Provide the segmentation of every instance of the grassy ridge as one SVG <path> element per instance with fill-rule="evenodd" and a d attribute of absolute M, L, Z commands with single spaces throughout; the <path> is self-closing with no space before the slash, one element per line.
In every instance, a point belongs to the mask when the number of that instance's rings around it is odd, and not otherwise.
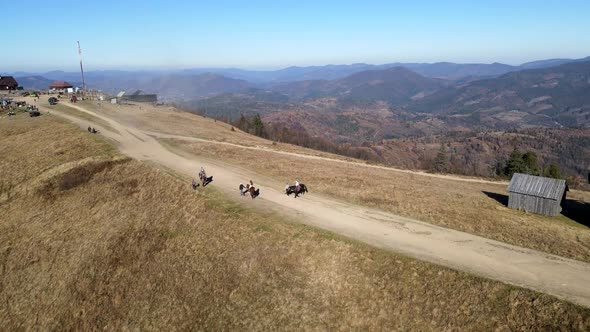
<path fill-rule="evenodd" d="M 0 203 L 0 288 L 0 325 L 7 330 L 30 329 L 58 330 L 93 329 L 121 330 L 126 329 L 157 330 L 195 329 L 210 330 L 384 330 L 402 329 L 425 330 L 589 330 L 590 311 L 548 296 L 490 281 L 379 250 L 301 225 L 282 222 L 274 215 L 250 211 L 228 201 L 210 188 L 196 192 L 188 189 L 188 182 L 139 162 L 125 159 L 114 161 L 110 150 L 93 136 L 46 115 L 36 119 L 19 116 L 11 122 L 0 121 L 0 145 L 4 151 L 19 152 L 25 160 L 11 170 L 12 174 L 24 172 L 31 189 L 14 193 L 9 200 Z M 59 163 L 75 162 L 76 155 L 39 167 L 40 157 L 58 156 L 63 149 L 76 153 L 81 161 L 94 153 L 97 158 L 43 177 L 45 168 L 55 170 Z M 6 129 L 19 125 L 26 133 L 40 124 L 45 130 L 16 140 L 4 135 Z M 44 140 L 57 134 L 56 144 L 47 146 L 31 144 L 36 139 Z M 73 141 L 92 148 L 70 151 Z M 0 175 L 4 181 L 10 174 L 3 171 Z M 24 164 L 38 168 L 17 167 Z"/>

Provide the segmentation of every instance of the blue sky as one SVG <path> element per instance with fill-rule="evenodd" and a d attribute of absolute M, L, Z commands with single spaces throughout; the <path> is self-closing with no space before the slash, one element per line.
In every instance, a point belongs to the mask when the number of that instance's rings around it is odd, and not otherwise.
<path fill-rule="evenodd" d="M 0 71 L 77 70 L 76 40 L 81 41 L 86 69 L 155 69 L 201 67 L 231 67 L 266 69 L 297 65 L 406 62 L 499 62 L 515 64 L 533 60 L 559 57 L 578 58 L 590 55 L 590 1 L 517 0 L 507 1 L 307 1 L 148 1 L 43 1 L 2 1 L 3 44 L 9 51 L 0 52 Z M 14 28 L 7 34 L 7 27 Z"/>

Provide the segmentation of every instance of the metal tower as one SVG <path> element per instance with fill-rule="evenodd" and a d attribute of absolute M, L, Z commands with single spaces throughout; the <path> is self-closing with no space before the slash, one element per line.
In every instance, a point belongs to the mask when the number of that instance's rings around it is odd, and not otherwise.
<path fill-rule="evenodd" d="M 81 50 L 80 43 L 81 42 L 77 41 L 78 48 L 78 52 L 80 57 L 80 66 L 83 86 L 82 87 L 85 92 L 86 90 L 86 86 L 84 76 L 82 60 L 82 54 Z"/>

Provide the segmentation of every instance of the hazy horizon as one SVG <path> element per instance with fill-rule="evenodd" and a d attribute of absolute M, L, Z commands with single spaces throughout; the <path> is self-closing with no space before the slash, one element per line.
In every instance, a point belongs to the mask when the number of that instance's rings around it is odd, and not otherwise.
<path fill-rule="evenodd" d="M 590 30 L 590 21 L 585 17 L 590 10 L 590 2 L 575 0 L 565 4 L 555 1 L 540 2 L 527 0 L 518 2 L 502 1 L 487 2 L 455 1 L 443 3 L 432 1 L 417 1 L 410 4 L 387 1 L 371 1 L 360 3 L 301 1 L 287 4 L 270 1 L 222 1 L 214 3 L 124 1 L 105 0 L 98 3 L 78 3 L 74 5 L 41 1 L 29 1 L 26 8 L 14 2 L 3 4 L 5 26 L 15 27 L 15 32 L 9 32 L 9 52 L 2 52 L 0 56 L 1 72 L 42 72 L 54 70 L 77 71 L 79 64 L 76 41 L 81 41 L 86 70 L 174 70 L 192 68 L 237 68 L 249 70 L 273 70 L 293 66 L 364 63 L 379 64 L 402 62 L 502 63 L 512 65 L 552 58 L 582 58 L 590 55 L 590 35 L 581 33 Z"/>
<path fill-rule="evenodd" d="M 475 64 L 491 64 L 496 63 L 508 65 L 517 66 L 536 61 L 562 59 L 553 57 L 552 58 L 534 59 L 520 63 L 507 63 L 498 61 L 485 63 L 483 62 L 472 62 L 464 63 L 449 61 L 424 62 L 410 61 L 405 62 L 393 61 L 382 63 L 356 62 L 357 63 L 332 63 L 320 64 L 298 65 L 289 65 L 270 68 L 247 67 L 239 66 L 200 67 L 196 66 L 192 67 L 164 68 L 153 67 L 137 68 L 130 67 L 110 68 L 87 68 L 85 64 L 84 72 L 89 72 L 128 71 L 139 72 L 176 72 L 186 70 L 223 70 L 230 69 L 250 71 L 273 71 L 295 67 L 313 67 L 336 66 L 347 66 L 359 64 L 379 66 L 398 63 L 402 64 L 417 63 L 424 64 L 447 63 L 464 64 L 462 65 Z M 74 67 L 66 69 L 60 68 L 49 68 L 42 70 L 16 70 L 10 71 L 6 70 L 0 71 L 0 73 L 7 74 L 21 73 L 25 74 L 43 74 L 53 72 L 57 72 L 76 73 L 80 70 L 78 61 Z M 578 57 L 570 57 L 566 59 L 578 59 L 590 57 L 590 54 Z"/>

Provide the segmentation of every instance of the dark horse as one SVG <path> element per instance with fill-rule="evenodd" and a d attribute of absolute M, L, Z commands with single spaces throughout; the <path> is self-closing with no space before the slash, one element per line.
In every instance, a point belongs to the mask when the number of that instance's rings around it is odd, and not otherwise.
<path fill-rule="evenodd" d="M 305 184 L 300 184 L 300 186 L 299 191 L 296 190 L 296 186 L 290 186 L 286 189 L 286 193 L 289 197 L 290 195 L 291 194 L 295 194 L 295 198 L 296 198 L 300 195 L 302 195 L 308 192 L 307 188 L 306 188 Z"/>
<path fill-rule="evenodd" d="M 204 187 L 208 184 L 213 181 L 213 176 L 208 176 L 210 177 L 205 177 L 201 179 L 203 187 Z"/>
<path fill-rule="evenodd" d="M 249 192 L 252 199 L 256 198 L 260 193 L 260 189 L 255 189 L 254 186 L 252 186 L 249 188 Z"/>

